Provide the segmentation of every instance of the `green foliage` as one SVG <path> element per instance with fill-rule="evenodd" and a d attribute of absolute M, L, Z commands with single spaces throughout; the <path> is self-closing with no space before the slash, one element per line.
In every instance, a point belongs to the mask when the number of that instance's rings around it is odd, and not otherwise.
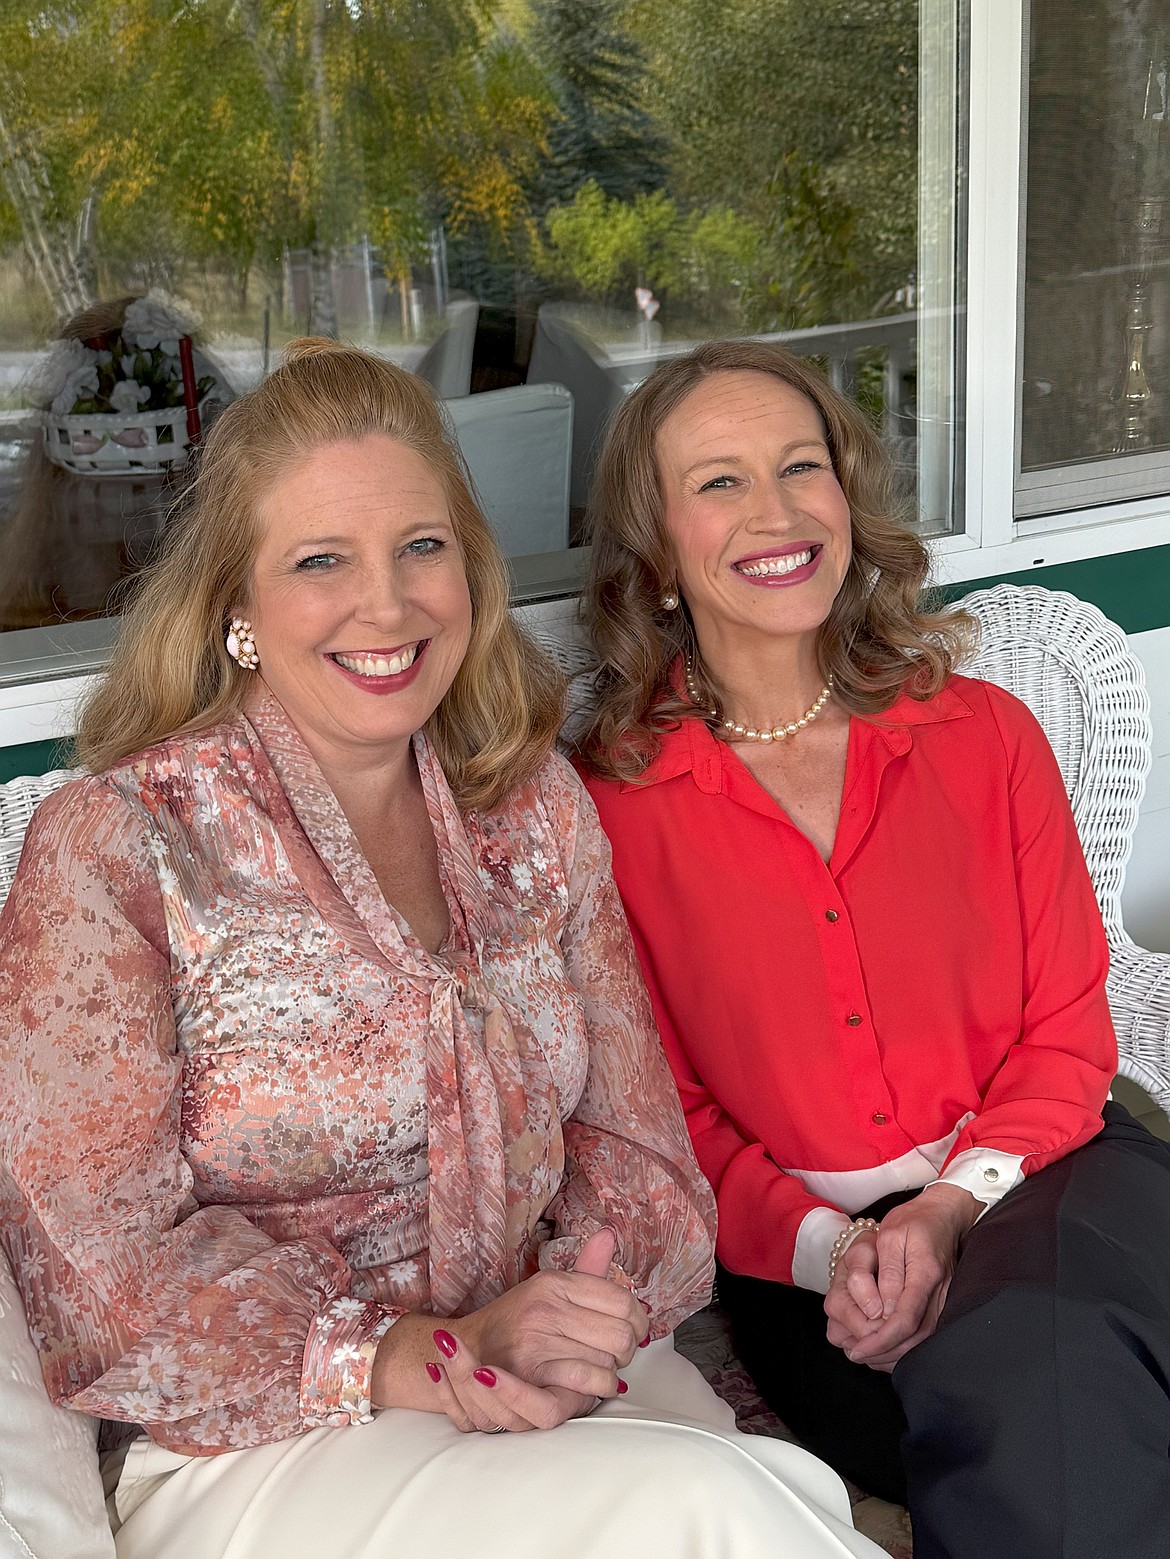
<path fill-rule="evenodd" d="M 733 311 L 732 324 L 743 324 L 747 316 L 744 311 L 751 278 L 758 272 L 765 233 L 758 223 L 727 206 L 716 205 L 692 212 L 685 222 L 684 258 L 685 290 L 688 304 L 705 319 L 716 320 L 727 315 L 729 308 Z"/>
<path fill-rule="evenodd" d="M 666 176 L 667 141 L 642 103 L 647 65 L 645 51 L 624 26 L 625 0 L 534 0 L 525 40 L 546 73 L 558 114 L 550 126 L 548 148 L 534 193 L 538 209 L 567 201 L 590 180 L 607 194 L 628 201 L 661 188 Z"/>
<path fill-rule="evenodd" d="M 745 314 L 758 329 L 785 329 L 874 313 L 870 277 L 857 252 L 857 206 L 838 192 L 817 166 L 799 162 L 794 154 L 786 154 L 768 187 L 772 205 L 755 271 L 745 291 Z"/>
<path fill-rule="evenodd" d="M 675 314 L 764 329 L 877 313 L 914 274 L 916 237 L 917 0 L 910 0 L 516 0 L 0 0 L 0 248 L 21 238 L 29 256 L 75 249 L 78 272 L 105 294 L 158 281 L 175 287 L 195 267 L 231 277 L 240 297 L 256 270 L 278 284 L 286 248 L 323 255 L 369 234 L 391 279 L 406 289 L 437 223 L 446 226 L 453 265 L 491 297 L 551 286 L 630 307 L 633 286 L 649 284 Z"/>
<path fill-rule="evenodd" d="M 917 57 L 918 0 L 911 0 L 758 0 L 633 0 L 632 18 L 652 44 L 645 102 L 673 139 L 672 182 L 679 196 L 696 204 L 723 202 L 759 222 L 765 231 L 759 271 L 748 290 L 749 321 L 758 328 L 806 325 L 878 312 L 890 294 L 912 276 L 916 260 Z"/>
<path fill-rule="evenodd" d="M 689 312 L 717 316 L 734 306 L 737 293 L 756 261 L 762 235 L 758 226 L 724 206 L 686 213 L 662 190 L 625 201 L 607 195 L 591 180 L 565 205 L 550 209 L 544 224 L 546 239 L 537 249 L 536 264 L 543 275 L 583 296 L 630 304 L 635 286 L 648 286 L 665 300 L 686 303 Z"/>
<path fill-rule="evenodd" d="M 583 294 L 609 298 L 622 294 L 631 295 L 635 286 L 669 289 L 678 275 L 679 214 L 674 202 L 663 191 L 637 196 L 631 203 L 609 196 L 592 180 L 580 189 L 569 204 L 551 209 L 545 221 L 548 243 L 538 254 L 539 269 L 551 279 L 578 288 Z"/>

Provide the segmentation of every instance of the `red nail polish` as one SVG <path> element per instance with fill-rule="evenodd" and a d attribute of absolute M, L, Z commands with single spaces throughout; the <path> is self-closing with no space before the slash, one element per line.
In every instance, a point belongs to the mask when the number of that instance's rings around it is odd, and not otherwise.
<path fill-rule="evenodd" d="M 635 1296 L 647 1314 L 651 1313 L 651 1307 L 646 1301 L 639 1296 Z"/>
<path fill-rule="evenodd" d="M 440 1351 L 449 1359 L 454 1358 L 457 1352 L 457 1343 L 454 1337 L 448 1332 L 442 1329 L 438 1329 L 433 1332 L 433 1340 Z"/>
<path fill-rule="evenodd" d="M 638 1347 L 643 1348 L 648 1347 L 652 1339 L 648 1332 L 647 1335 L 639 1342 Z"/>
<path fill-rule="evenodd" d="M 623 1395 L 627 1393 L 628 1389 L 628 1384 L 623 1380 L 619 1378 L 617 1382 L 617 1391 L 618 1395 Z"/>
<path fill-rule="evenodd" d="M 441 1371 L 438 1365 L 432 1362 L 427 1362 L 425 1366 L 426 1372 L 433 1383 L 439 1384 L 442 1378 Z"/>
<path fill-rule="evenodd" d="M 486 1387 L 494 1387 L 497 1383 L 497 1378 L 495 1374 L 491 1369 L 484 1367 L 480 1367 L 473 1371 L 473 1378 Z"/>

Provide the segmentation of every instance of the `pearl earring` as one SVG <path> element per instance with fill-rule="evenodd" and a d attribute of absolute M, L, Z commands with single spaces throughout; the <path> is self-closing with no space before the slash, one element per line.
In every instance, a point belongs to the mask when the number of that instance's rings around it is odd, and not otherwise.
<path fill-rule="evenodd" d="M 226 649 L 229 654 L 244 670 L 256 670 L 259 665 L 259 660 L 254 641 L 252 624 L 247 619 L 232 618 L 226 638 Z"/>
<path fill-rule="evenodd" d="M 670 589 L 665 592 L 661 598 L 661 606 L 664 611 L 671 612 L 677 609 L 679 605 L 679 597 L 675 589 Z"/>

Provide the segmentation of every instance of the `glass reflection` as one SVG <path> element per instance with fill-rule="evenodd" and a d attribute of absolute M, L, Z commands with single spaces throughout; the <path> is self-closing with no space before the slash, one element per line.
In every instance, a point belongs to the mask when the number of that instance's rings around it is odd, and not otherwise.
<path fill-rule="evenodd" d="M 171 453 L 212 377 L 219 406 L 259 379 L 294 334 L 342 334 L 421 372 L 444 396 L 508 551 L 530 555 L 578 541 L 598 442 L 614 405 L 660 358 L 706 336 L 746 332 L 781 336 L 859 398 L 888 440 L 927 530 L 954 528 L 960 371 L 954 324 L 962 305 L 963 9 L 952 0 L 833 0 L 814 8 L 794 0 L 179 0 L 45 0 L 0 11 L 0 630 L 110 612 L 120 583 L 150 555 L 184 469 Z M 107 331 L 78 334 L 77 319 L 162 294 L 193 321 L 195 388 L 166 362 L 57 383 L 46 369 L 46 341 L 100 342 Z M 518 461 L 532 486 L 521 522 L 508 529 Z M 90 346 L 120 362 L 128 342 Z M 141 415 L 151 426 L 114 426 Z"/>
<path fill-rule="evenodd" d="M 1170 462 L 1151 453 L 1170 449 L 1170 405 L 1166 398 L 1170 345 L 1170 238 L 1165 197 L 1170 168 L 1167 61 L 1170 9 L 1167 0 L 1033 0 L 1027 124 L 1027 176 L 1020 484 L 1017 512 L 1026 515 L 1167 489 Z"/>

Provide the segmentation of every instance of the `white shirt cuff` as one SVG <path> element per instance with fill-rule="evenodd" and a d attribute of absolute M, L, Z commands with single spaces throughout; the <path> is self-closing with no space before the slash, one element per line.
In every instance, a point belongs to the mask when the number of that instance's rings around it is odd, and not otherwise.
<path fill-rule="evenodd" d="M 960 1153 L 948 1164 L 939 1177 L 939 1182 L 959 1186 L 969 1192 L 984 1205 L 979 1218 L 1024 1179 L 1022 1170 L 1023 1157 L 995 1150 L 975 1148 Z"/>
<path fill-rule="evenodd" d="M 828 1267 L 833 1245 L 840 1234 L 851 1222 L 849 1216 L 835 1209 L 817 1205 L 806 1215 L 798 1231 L 792 1263 L 793 1285 L 824 1294 L 828 1291 Z"/>

